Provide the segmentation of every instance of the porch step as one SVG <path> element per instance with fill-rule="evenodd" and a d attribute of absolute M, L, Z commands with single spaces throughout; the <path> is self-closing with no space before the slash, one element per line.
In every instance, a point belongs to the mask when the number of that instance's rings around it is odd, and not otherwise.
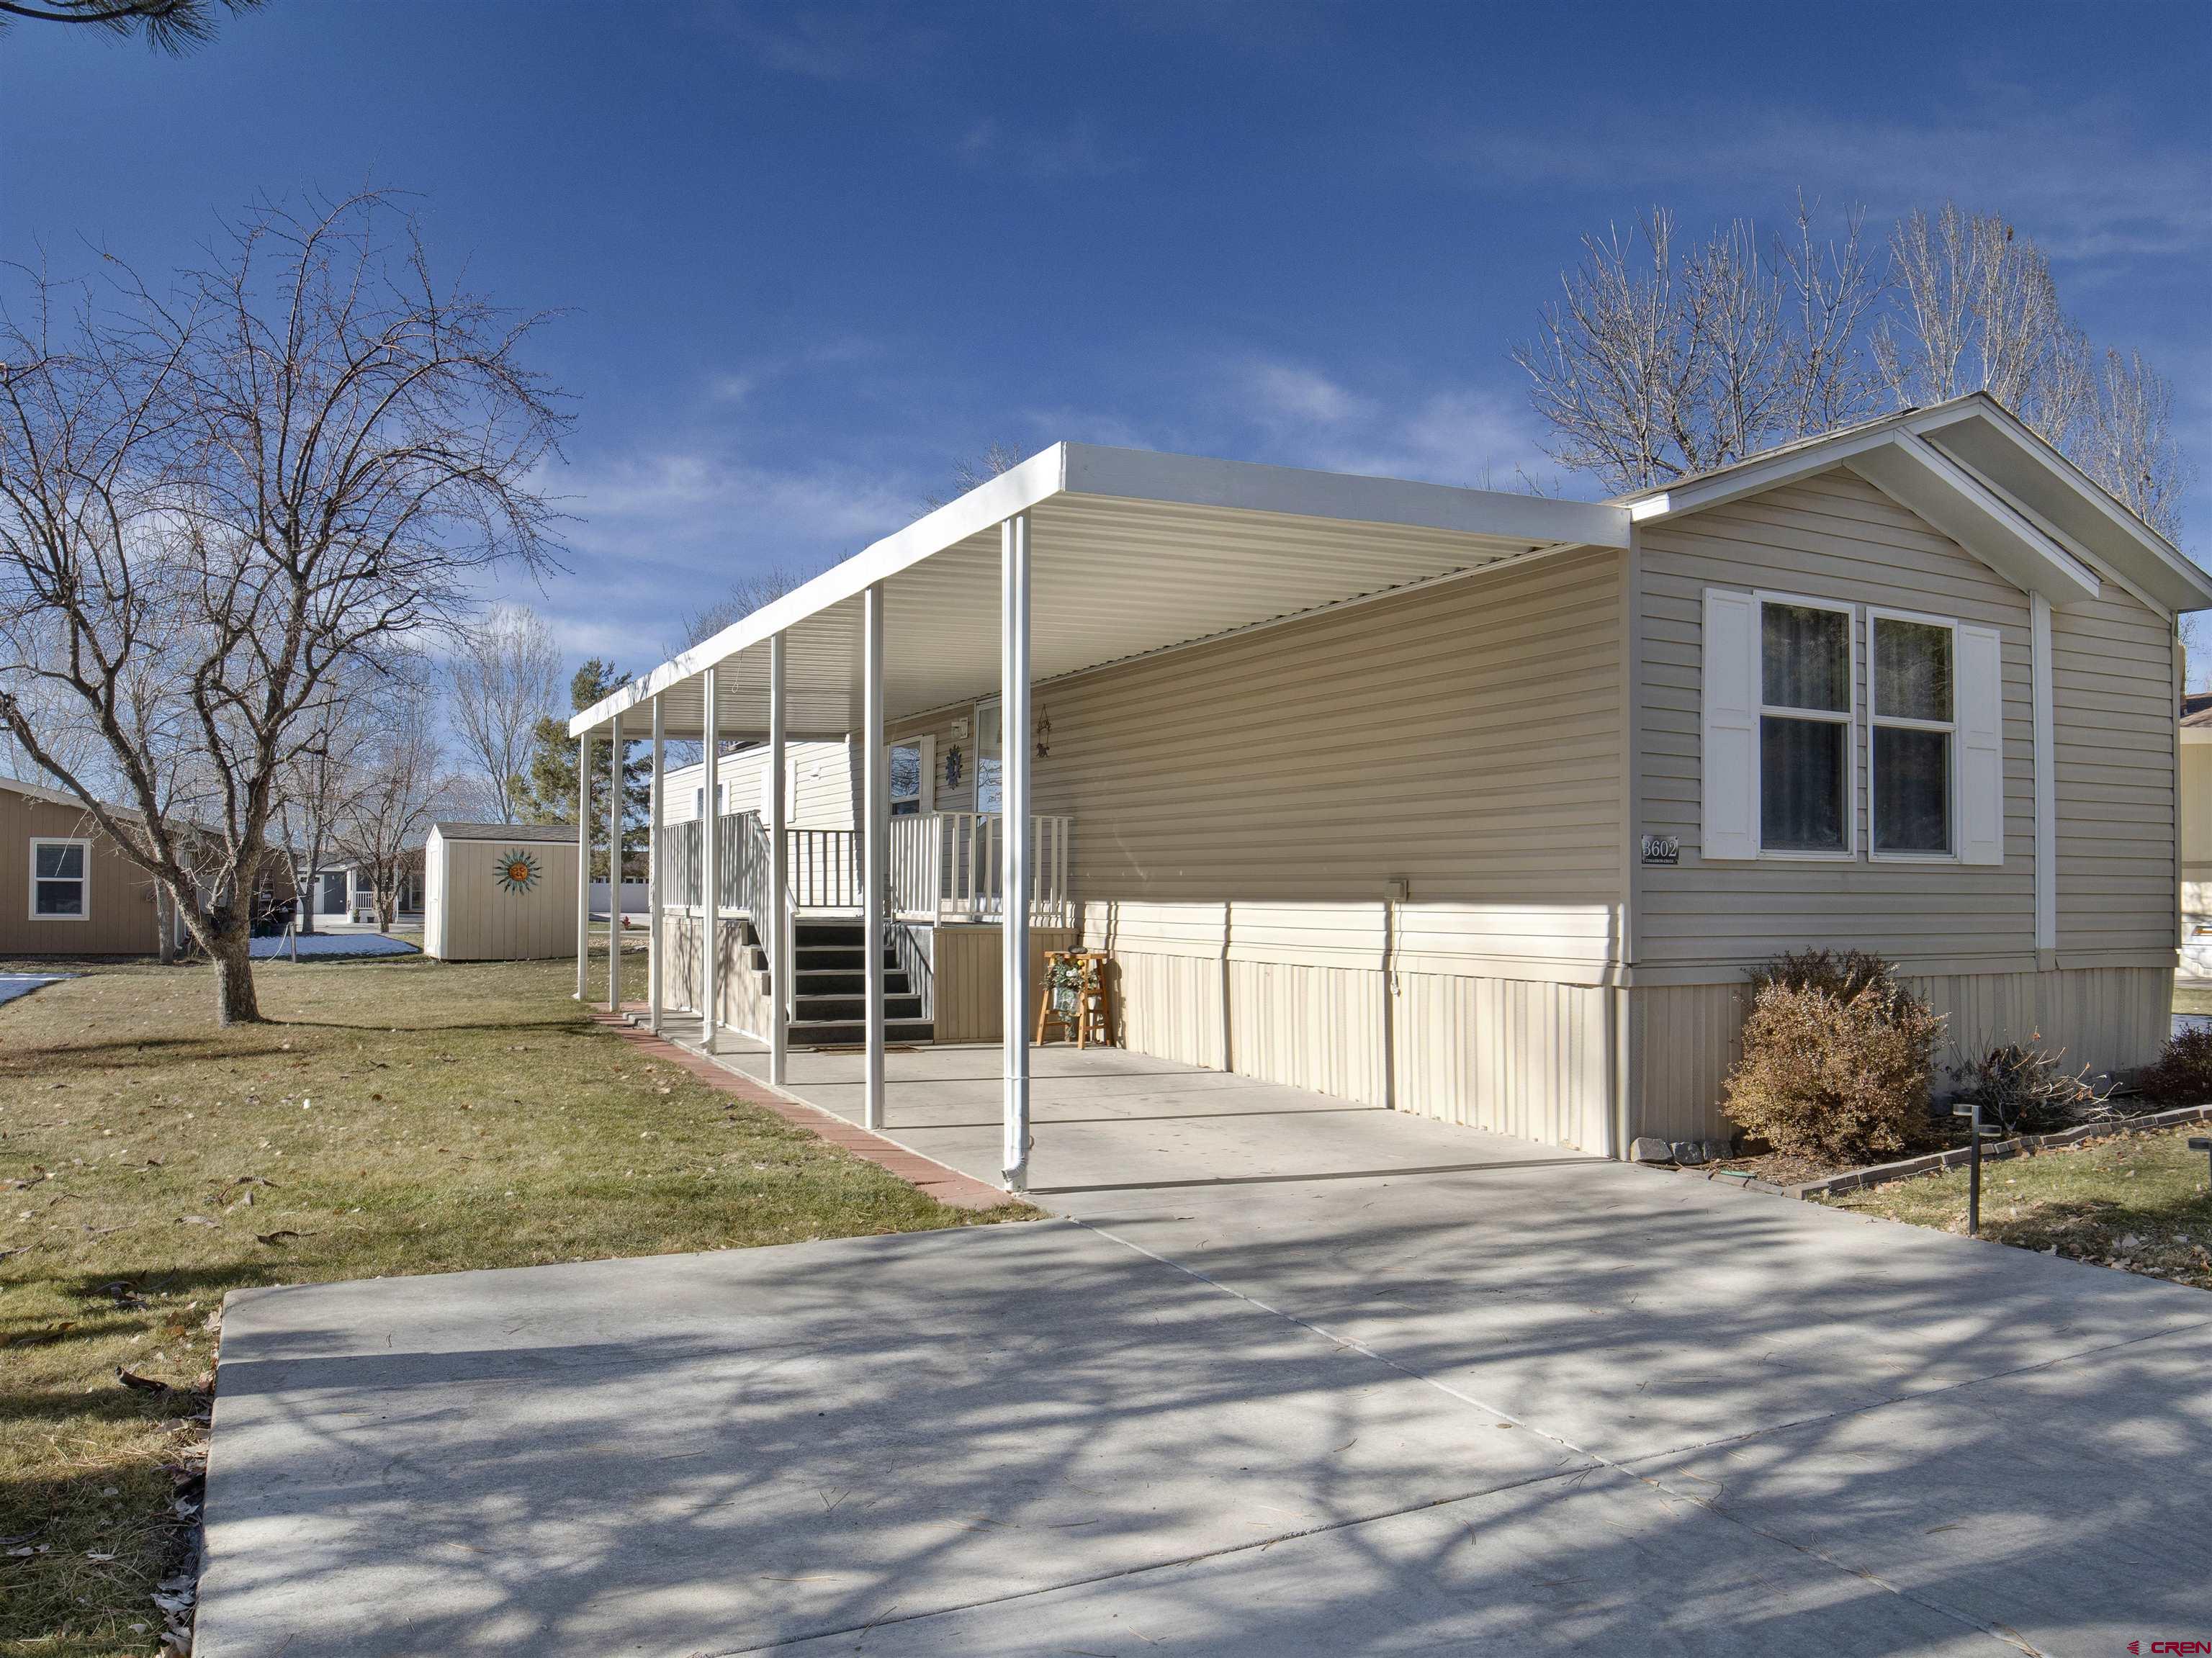
<path fill-rule="evenodd" d="M 865 970 L 866 955 L 864 946 L 856 939 L 851 945 L 800 944 L 796 950 L 798 971 L 802 975 L 813 971 L 848 970 L 857 974 Z M 886 947 L 884 957 L 887 969 L 896 967 L 896 951 Z"/>
<path fill-rule="evenodd" d="M 795 1019 L 788 1028 L 790 1042 L 796 1047 L 841 1047 L 862 1045 L 866 1038 L 866 1024 L 858 1019 L 847 1022 Z M 933 1023 L 920 1019 L 886 1019 L 885 1042 L 894 1043 L 926 1043 L 933 1040 Z"/>
<path fill-rule="evenodd" d="M 797 1001 L 798 1023 L 825 1022 L 836 1023 L 854 1022 L 865 1019 L 866 1002 L 865 996 L 839 997 L 810 996 L 801 993 Z M 919 1020 L 922 1015 L 921 998 L 916 993 L 887 991 L 884 1000 L 887 1021 Z"/>

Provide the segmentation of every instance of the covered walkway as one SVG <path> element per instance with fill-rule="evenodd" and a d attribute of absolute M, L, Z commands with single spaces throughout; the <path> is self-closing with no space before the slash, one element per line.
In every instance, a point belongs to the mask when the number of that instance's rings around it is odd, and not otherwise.
<path fill-rule="evenodd" d="M 1255 1079 L 1115 1049 L 1056 1044 L 1030 1050 L 1031 1199 L 1055 1209 L 1087 1193 L 1156 1191 L 1590 1163 L 1590 1157 Z M 1001 1134 L 999 1048 L 987 1044 L 940 1044 L 887 1051 L 885 1111 L 877 1133 L 976 1179 L 996 1180 Z M 859 1125 L 866 1122 L 866 1055 L 848 1049 L 793 1053 L 783 1091 Z M 768 1085 L 769 1057 L 763 1043 L 726 1034 L 717 1036 L 714 1058 L 730 1069 Z M 663 1034 L 697 1052 L 699 1022 L 670 1016 Z"/>

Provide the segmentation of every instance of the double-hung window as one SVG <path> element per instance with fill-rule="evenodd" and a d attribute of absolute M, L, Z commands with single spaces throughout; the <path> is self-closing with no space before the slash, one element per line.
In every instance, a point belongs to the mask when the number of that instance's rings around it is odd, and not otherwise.
<path fill-rule="evenodd" d="M 1852 850 L 1853 616 L 1848 607 L 1793 599 L 1759 599 L 1759 817 L 1760 849 L 1765 852 L 1847 854 Z"/>
<path fill-rule="evenodd" d="M 1712 587 L 1704 592 L 1702 642 L 1702 859 L 1719 861 L 1799 858 L 1869 858 L 2003 864 L 2006 805 L 2004 642 L 1996 627 L 1808 597 Z M 1868 684 L 1866 738 L 1860 742 L 1856 686 Z M 1856 779 L 1870 780 L 1863 826 Z"/>
<path fill-rule="evenodd" d="M 82 920 L 88 916 L 88 841 L 75 839 L 33 839 L 31 842 L 31 919 L 36 920 Z"/>
<path fill-rule="evenodd" d="M 1869 715 L 1872 850 L 1876 856 L 1950 856 L 1954 852 L 1956 714 L 1954 677 L 1956 625 L 1948 620 L 1870 611 L 1871 660 Z"/>

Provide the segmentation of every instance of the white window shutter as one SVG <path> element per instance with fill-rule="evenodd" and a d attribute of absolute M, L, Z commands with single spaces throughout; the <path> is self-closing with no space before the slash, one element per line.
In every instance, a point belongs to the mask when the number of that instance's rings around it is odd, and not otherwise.
<path fill-rule="evenodd" d="M 1961 862 L 1971 865 L 2000 865 L 2003 862 L 2004 774 L 2002 737 L 2002 680 L 2001 635 L 1992 629 L 1961 625 L 1957 630 L 1957 705 L 1959 849 Z"/>
<path fill-rule="evenodd" d="M 1710 859 L 1748 859 L 1758 856 L 1759 815 L 1759 606 L 1752 593 L 1708 588 L 1704 594 L 1702 777 L 1703 789 L 1702 857 Z"/>

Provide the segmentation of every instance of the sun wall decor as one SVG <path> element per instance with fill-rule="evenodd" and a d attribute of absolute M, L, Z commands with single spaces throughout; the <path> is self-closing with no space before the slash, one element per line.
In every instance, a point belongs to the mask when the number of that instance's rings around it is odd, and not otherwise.
<path fill-rule="evenodd" d="M 539 878 L 540 869 L 537 857 L 525 850 L 511 848 L 501 854 L 497 867 L 497 879 L 501 889 L 511 894 L 525 894 L 533 890 Z"/>

